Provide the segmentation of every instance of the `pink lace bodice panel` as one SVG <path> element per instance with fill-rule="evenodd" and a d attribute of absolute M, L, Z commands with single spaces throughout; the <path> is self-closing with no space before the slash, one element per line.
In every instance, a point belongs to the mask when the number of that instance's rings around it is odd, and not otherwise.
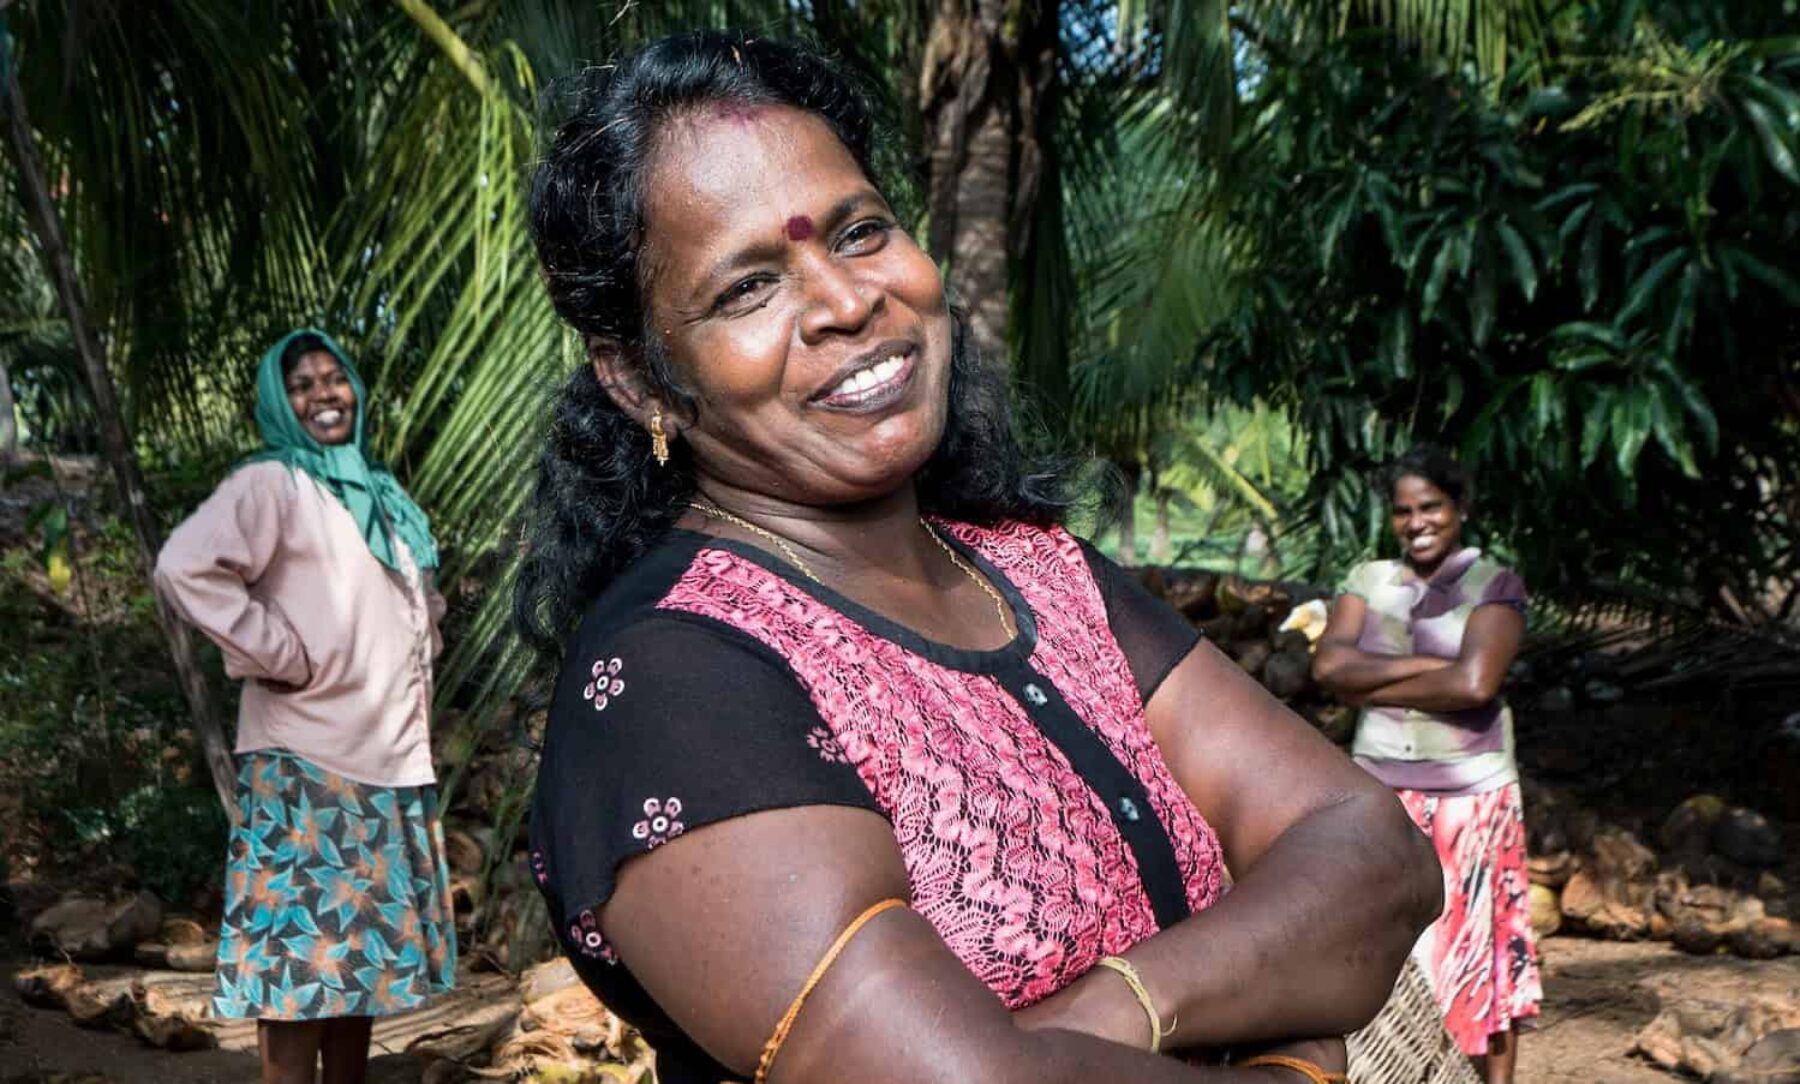
<path fill-rule="evenodd" d="M 821 757 L 851 764 L 892 823 L 911 880 L 913 907 L 935 927 L 953 952 L 1013 1009 L 1031 1004 L 1063 988 L 1105 955 L 1122 952 L 1158 930 L 1133 854 L 1098 797 L 995 678 L 935 662 L 871 631 L 784 578 L 726 549 L 705 548 L 659 606 L 717 619 L 751 635 L 783 658 L 805 687 L 829 731 L 808 740 Z M 1026 600 L 1038 633 L 1030 662 L 1141 783 L 1170 837 L 1192 910 L 1209 907 L 1222 892 L 1223 862 L 1217 836 L 1179 788 L 1151 737 L 1127 660 L 1109 630 L 1105 604 L 1077 542 L 1065 532 L 1012 524 L 995 529 L 945 523 L 944 527 L 1005 575 Z"/>

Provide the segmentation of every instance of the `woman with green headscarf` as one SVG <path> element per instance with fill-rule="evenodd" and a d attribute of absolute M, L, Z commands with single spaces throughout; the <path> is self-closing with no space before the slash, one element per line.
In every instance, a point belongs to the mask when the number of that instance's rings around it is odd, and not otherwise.
<path fill-rule="evenodd" d="M 239 761 L 238 818 L 230 843 L 214 1012 L 222 1018 L 257 1018 L 264 1082 L 312 1081 L 322 1058 L 325 1084 L 362 1080 L 374 1016 L 413 1010 L 452 986 L 456 949 L 428 728 L 441 601 L 432 583 L 439 556 L 426 517 L 389 472 L 367 458 L 367 391 L 346 353 L 325 333 L 305 328 L 286 336 L 262 357 L 255 415 L 265 446 L 238 466 L 170 538 L 158 558 L 157 589 L 221 649 L 228 675 L 244 681 L 236 746 Z"/>

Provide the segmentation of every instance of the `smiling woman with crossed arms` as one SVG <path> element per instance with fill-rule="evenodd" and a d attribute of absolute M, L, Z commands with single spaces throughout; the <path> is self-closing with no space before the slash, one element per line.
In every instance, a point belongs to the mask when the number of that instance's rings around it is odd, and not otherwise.
<path fill-rule="evenodd" d="M 1397 802 L 1104 557 L 1063 529 L 1060 479 L 1022 454 L 1011 429 L 1003 378 L 978 360 L 934 264 L 899 225 L 872 173 L 873 131 L 865 101 L 834 68 L 802 48 L 753 38 L 700 34 L 671 38 L 580 78 L 575 114 L 557 131 L 535 178 L 532 226 L 556 310 L 585 338 L 589 362 L 565 384 L 542 463 L 517 603 L 523 630 L 561 661 L 532 818 L 533 864 L 558 934 L 586 983 L 653 1042 L 665 1082 L 1170 1081 L 1318 1080 L 1343 1069 L 1342 1035 L 1373 1016 L 1439 896 L 1436 863 Z M 1197 1065 L 1202 1048 L 1237 1047 L 1235 1066 Z"/>
<path fill-rule="evenodd" d="M 1518 1053 L 1518 1032 L 1535 1021 L 1542 993 L 1528 903 L 1525 832 L 1511 711 L 1499 691 L 1524 636 L 1527 595 L 1522 578 L 1462 539 L 1473 488 L 1463 468 L 1442 449 L 1423 445 L 1398 458 L 1382 483 L 1392 508 L 1391 528 L 1403 551 L 1401 559 L 1364 562 L 1351 572 L 1335 604 L 1315 658 L 1315 674 L 1322 685 L 1361 709 L 1353 750 L 1358 763 L 1398 793 L 1408 812 L 1433 843 L 1443 866 L 1447 907 L 1421 944 L 1421 958 L 1452 1037 L 1492 1084 L 1512 1084 Z"/>

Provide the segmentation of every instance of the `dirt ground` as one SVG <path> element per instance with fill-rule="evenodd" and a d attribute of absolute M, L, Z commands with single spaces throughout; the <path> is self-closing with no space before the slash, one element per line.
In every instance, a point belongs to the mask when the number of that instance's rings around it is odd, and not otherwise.
<path fill-rule="evenodd" d="M 1539 1028 L 1522 1041 L 1519 1084 L 1662 1084 L 1676 1078 L 1629 1054 L 1636 1033 L 1655 1016 L 1665 999 L 1693 998 L 1730 1003 L 1758 992 L 1800 998 L 1800 956 L 1762 963 L 1727 957 L 1687 957 L 1662 944 L 1628 944 L 1553 937 L 1543 945 L 1547 999 Z M 177 1055 L 148 1048 L 126 1035 L 78 1029 L 63 1014 L 24 1006 L 8 981 L 0 995 L 0 1084 L 235 1084 L 257 1079 L 253 1030 L 240 1026 L 225 1031 L 221 1050 Z M 373 1084 L 399 1084 L 418 1080 L 418 1063 L 401 1052 L 411 1037 L 440 1028 L 487 997 L 500 996 L 505 984 L 489 975 L 448 1003 L 385 1023 L 377 1031 Z"/>
<path fill-rule="evenodd" d="M 1520 1046 L 1520 1084 L 1658 1084 L 1677 1078 L 1628 1053 L 1638 1031 L 1655 1017 L 1663 1004 L 1689 998 L 1733 1005 L 1758 992 L 1800 1000 L 1800 956 L 1771 961 L 1752 961 L 1726 956 L 1694 957 L 1659 943 L 1620 943 L 1571 938 L 1550 938 L 1543 945 L 1546 1002 L 1538 1031 L 1525 1035 Z"/>
<path fill-rule="evenodd" d="M 219 1029 L 220 1048 L 203 1052 L 173 1053 L 146 1046 L 125 1033 L 80 1029 L 63 1012 L 30 1007 L 21 1001 L 9 976 L 21 963 L 8 959 L 4 988 L 0 990 L 0 1084 L 239 1084 L 258 1080 L 255 1026 L 248 1022 L 227 1024 Z M 516 1002 L 516 983 L 503 975 L 459 973 L 457 990 L 425 1010 L 382 1020 L 375 1029 L 369 1084 L 418 1084 L 423 1067 L 417 1058 L 403 1052 L 412 1040 L 464 1024 L 503 1002 Z M 212 976 L 160 973 L 159 990 L 183 1003 L 207 995 Z M 84 973 L 96 980 L 131 974 L 131 969 L 84 966 Z"/>

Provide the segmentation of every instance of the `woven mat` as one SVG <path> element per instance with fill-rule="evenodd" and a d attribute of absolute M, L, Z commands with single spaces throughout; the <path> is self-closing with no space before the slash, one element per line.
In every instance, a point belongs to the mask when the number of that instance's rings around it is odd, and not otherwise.
<path fill-rule="evenodd" d="M 1481 1084 L 1468 1058 L 1460 1052 L 1442 1022 L 1439 1009 L 1423 972 L 1410 957 L 1386 1006 L 1368 1026 L 1348 1038 L 1350 1078 L 1357 1084 Z"/>

